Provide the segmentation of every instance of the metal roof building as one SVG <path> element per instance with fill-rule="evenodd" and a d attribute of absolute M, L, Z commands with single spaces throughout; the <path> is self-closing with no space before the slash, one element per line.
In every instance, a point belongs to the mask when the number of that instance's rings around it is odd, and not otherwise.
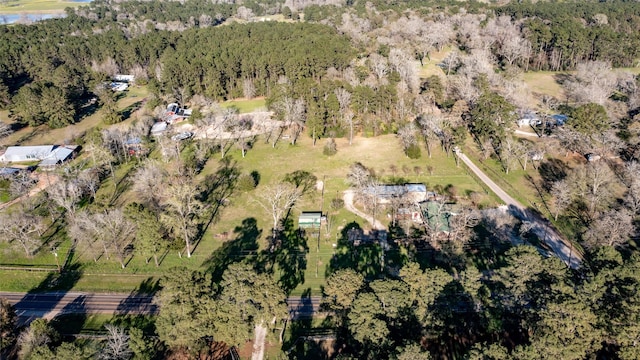
<path fill-rule="evenodd" d="M 42 146 L 12 146 L 8 147 L 6 151 L 0 158 L 0 162 L 24 162 L 44 159 L 48 157 L 54 149 L 54 145 L 44 145 Z"/>
<path fill-rule="evenodd" d="M 60 164 L 65 161 L 71 157 L 76 148 L 77 147 L 69 147 L 63 146 L 65 147 L 57 147 L 52 151 L 48 157 L 42 160 L 39 164 L 39 166 L 54 166 Z"/>

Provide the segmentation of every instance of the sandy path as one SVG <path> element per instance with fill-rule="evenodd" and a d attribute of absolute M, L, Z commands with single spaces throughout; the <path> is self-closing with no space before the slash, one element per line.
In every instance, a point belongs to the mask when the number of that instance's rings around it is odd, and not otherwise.
<path fill-rule="evenodd" d="M 343 196 L 344 203 L 346 209 L 351 212 L 364 219 L 371 224 L 372 228 L 376 230 L 386 230 L 386 228 L 381 222 L 359 210 L 354 206 L 354 202 L 355 192 L 354 190 L 345 190 Z"/>
<path fill-rule="evenodd" d="M 58 180 L 58 176 L 54 174 L 46 173 L 48 174 L 43 174 L 39 175 L 38 183 L 26 194 L 12 200 L 8 202 L 0 204 L 0 211 L 15 204 L 20 202 L 26 198 L 32 197 L 34 196 L 49 186 L 53 183 Z"/>
<path fill-rule="evenodd" d="M 261 324 L 256 324 L 254 330 L 255 336 L 252 355 L 251 360 L 264 360 L 264 351 L 266 336 L 267 329 Z"/>

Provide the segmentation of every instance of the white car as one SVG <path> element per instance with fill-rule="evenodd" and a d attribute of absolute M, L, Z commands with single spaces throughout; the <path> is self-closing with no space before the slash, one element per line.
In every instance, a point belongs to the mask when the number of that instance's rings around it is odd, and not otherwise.
<path fill-rule="evenodd" d="M 192 132 L 181 132 L 171 137 L 172 140 L 177 141 L 185 140 L 190 138 L 194 135 L 193 134 Z"/>

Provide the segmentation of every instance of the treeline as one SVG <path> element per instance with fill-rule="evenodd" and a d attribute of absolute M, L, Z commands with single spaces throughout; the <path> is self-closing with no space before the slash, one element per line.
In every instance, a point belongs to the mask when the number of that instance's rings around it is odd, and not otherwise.
<path fill-rule="evenodd" d="M 192 94 L 201 94 L 214 99 L 223 99 L 243 96 L 243 87 L 252 86 L 256 91 L 251 95 L 269 95 L 269 89 L 275 85 L 281 76 L 294 83 L 303 79 L 319 79 L 330 66 L 340 70 L 347 66 L 354 53 L 347 39 L 340 36 L 329 27 L 313 24 L 256 23 L 248 25 L 235 24 L 213 29 L 193 29 L 184 32 L 172 47 L 168 48 L 161 57 L 163 68 L 161 84 L 167 93 L 172 89 L 185 88 Z"/>
<path fill-rule="evenodd" d="M 153 30 L 133 37 L 124 29 L 107 22 L 95 22 L 70 13 L 67 18 L 39 23 L 31 26 L 20 25 L 0 28 L 0 98 L 2 105 L 10 108 L 18 119 L 33 125 L 47 123 L 53 127 L 65 126 L 77 120 L 77 114 L 90 96 L 98 94 L 97 87 L 111 75 L 118 73 L 134 73 L 139 82 L 151 78 L 151 88 L 158 94 L 178 94 L 186 100 L 195 93 L 218 99 L 242 96 L 244 87 L 252 86 L 251 95 L 267 95 L 271 87 L 283 76 L 293 83 L 303 78 L 319 78 L 330 66 L 339 69 L 345 67 L 351 59 L 353 51 L 348 41 L 329 27 L 316 24 L 257 23 L 211 28 L 196 28 L 181 32 Z M 93 28 L 100 23 L 105 29 L 97 31 Z"/>
<path fill-rule="evenodd" d="M 634 66 L 640 45 L 640 6 L 634 2 L 612 1 L 614 2 L 574 2 L 558 3 L 552 2 L 526 3 L 513 3 L 495 9 L 497 15 L 508 15 L 517 20 L 524 20 L 523 31 L 531 42 L 533 53 L 531 65 L 536 69 L 549 70 L 572 69 L 579 61 L 592 60 L 610 61 L 615 67 L 625 67 Z"/>
<path fill-rule="evenodd" d="M 573 359 L 604 358 L 637 359 L 640 354 L 638 346 L 639 277 L 637 256 L 625 259 L 611 247 L 601 248 L 593 254 L 591 268 L 573 272 L 554 257 L 543 259 L 537 250 L 530 246 L 517 246 L 501 254 L 498 261 L 485 272 L 468 263 L 463 270 L 452 274 L 430 263 L 422 267 L 416 263 L 409 263 L 400 269 L 397 276 L 380 279 L 366 279 L 359 273 L 351 269 L 338 270 L 330 276 L 324 289 L 324 305 L 335 312 L 334 318 L 341 338 L 342 359 L 440 359 L 457 358 L 477 360 L 484 359 Z"/>

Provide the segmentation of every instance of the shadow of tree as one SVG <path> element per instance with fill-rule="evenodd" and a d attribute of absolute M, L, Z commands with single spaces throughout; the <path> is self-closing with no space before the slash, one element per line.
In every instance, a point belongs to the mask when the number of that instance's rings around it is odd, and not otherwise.
<path fill-rule="evenodd" d="M 233 263 L 242 261 L 245 256 L 253 255 L 257 255 L 258 247 L 258 241 L 263 231 L 257 227 L 257 222 L 255 218 L 247 218 L 242 221 L 242 224 L 234 229 L 235 238 L 225 243 L 219 248 L 213 252 L 210 256 L 202 265 L 206 268 L 206 272 L 211 273 L 214 281 L 218 282 L 221 280 L 223 272 Z"/>
<path fill-rule="evenodd" d="M 131 115 L 134 112 L 141 108 L 143 101 L 141 100 L 142 101 L 137 101 L 132 104 L 124 109 L 120 111 L 120 113 L 123 118 L 124 119 L 128 119 Z"/>
<path fill-rule="evenodd" d="M 542 179 L 542 188 L 547 191 L 549 191 L 552 189 L 553 183 L 564 179 L 567 175 L 569 168 L 562 160 L 552 158 L 546 160 L 539 165 L 538 171 Z"/>
<path fill-rule="evenodd" d="M 124 315 L 144 313 L 157 314 L 158 310 L 158 306 L 153 303 L 153 298 L 156 292 L 160 290 L 159 279 L 151 277 L 149 277 L 142 282 L 137 288 L 130 292 L 129 296 L 121 301 L 120 302 L 116 310 L 117 316 L 124 316 Z"/>
<path fill-rule="evenodd" d="M 260 254 L 260 268 L 264 271 L 275 271 L 279 277 L 278 281 L 280 285 L 285 291 L 288 294 L 300 284 L 304 282 L 304 273 L 307 267 L 307 261 L 306 257 L 309 251 L 307 240 L 303 231 L 295 227 L 294 222 L 289 216 L 282 221 L 282 230 L 277 232 L 277 241 L 272 251 L 266 250 Z"/>
<path fill-rule="evenodd" d="M 312 317 L 308 316 L 300 316 L 291 321 L 287 332 L 288 336 L 284 339 L 283 344 L 281 349 L 291 357 L 297 359 L 320 360 L 325 360 L 333 358 L 336 344 L 335 337 L 335 325 L 330 317 L 325 317 L 319 326 L 314 326 Z M 303 293 L 300 298 L 299 306 L 295 310 L 296 314 L 300 313 L 305 314 L 309 313 L 313 307 L 311 296 L 311 289 L 307 289 Z"/>
<path fill-rule="evenodd" d="M 87 295 L 80 295 L 66 305 L 64 307 L 60 312 L 61 313 L 51 321 L 51 325 L 61 334 L 66 336 L 79 334 L 82 330 L 85 324 L 87 318 L 86 307 Z"/>
<path fill-rule="evenodd" d="M 219 168 L 215 173 L 206 176 L 202 183 L 202 191 L 198 197 L 203 203 L 208 204 L 204 223 L 199 228 L 194 247 L 194 251 L 209 227 L 213 224 L 219 214 L 221 208 L 227 204 L 227 198 L 233 194 L 240 172 L 236 162 L 231 159 L 231 157 L 227 157 L 222 160 Z"/>
<path fill-rule="evenodd" d="M 14 306 L 18 315 L 21 319 L 21 323 L 26 324 L 30 323 L 34 319 L 39 318 L 54 310 L 60 302 L 65 297 L 69 290 L 73 288 L 80 278 L 82 274 L 81 266 L 77 262 L 69 265 L 65 265 L 60 273 L 56 272 L 49 273 L 46 278 L 42 280 L 40 284 L 32 289 L 18 302 Z"/>
<path fill-rule="evenodd" d="M 383 271 L 383 267 L 381 263 L 383 252 L 381 246 L 377 243 L 367 241 L 363 230 L 357 222 L 351 222 L 344 227 L 338 240 L 335 252 L 326 271 L 327 276 L 339 269 L 352 268 L 367 278 L 370 279 L 379 277 Z"/>

